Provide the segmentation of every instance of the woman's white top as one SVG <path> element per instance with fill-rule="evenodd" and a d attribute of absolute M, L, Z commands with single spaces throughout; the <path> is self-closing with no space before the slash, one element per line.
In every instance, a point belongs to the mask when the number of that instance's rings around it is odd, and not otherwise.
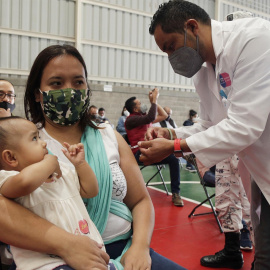
<path fill-rule="evenodd" d="M 112 128 L 109 124 L 102 124 L 98 127 L 106 127 L 103 129 L 99 129 L 100 133 L 101 133 L 105 149 L 109 162 L 112 174 L 113 180 L 113 185 L 112 198 L 119 201 L 123 202 L 127 192 L 127 185 L 125 177 L 119 165 L 120 163 L 120 158 L 118 148 L 118 143 L 114 132 Z M 108 241 L 116 237 L 124 234 L 128 232 L 131 228 L 131 223 L 124 219 L 109 212 L 108 221 L 106 227 L 102 235 L 103 241 Z M 73 164 L 66 158 L 61 149 L 65 148 L 60 143 L 49 135 L 43 127 L 39 132 L 41 139 L 47 142 L 47 147 L 53 154 L 57 156 L 59 160 L 65 162 L 70 168 L 74 169 Z"/>

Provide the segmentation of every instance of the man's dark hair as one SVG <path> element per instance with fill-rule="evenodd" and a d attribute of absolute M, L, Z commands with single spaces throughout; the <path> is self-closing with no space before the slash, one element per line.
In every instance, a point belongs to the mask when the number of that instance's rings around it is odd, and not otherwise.
<path fill-rule="evenodd" d="M 211 20 L 209 16 L 205 10 L 193 3 L 183 0 L 170 0 L 169 2 L 161 4 L 156 12 L 153 17 L 149 29 L 149 34 L 154 35 L 157 25 L 161 25 L 161 29 L 166 33 L 184 33 L 184 23 L 190 19 L 194 19 L 202 23 L 207 25 L 211 25 Z"/>
<path fill-rule="evenodd" d="M 94 105 L 92 105 L 89 107 L 89 111 L 90 110 L 93 108 L 97 109 L 98 108 Z"/>
<path fill-rule="evenodd" d="M 99 108 L 98 112 L 104 111 L 106 110 L 102 107 L 100 108 Z"/>
<path fill-rule="evenodd" d="M 125 104 L 125 108 L 127 109 L 129 113 L 133 113 L 133 110 L 136 105 L 136 103 L 134 102 L 136 99 L 136 97 L 132 97 L 130 98 L 127 100 L 126 100 Z"/>

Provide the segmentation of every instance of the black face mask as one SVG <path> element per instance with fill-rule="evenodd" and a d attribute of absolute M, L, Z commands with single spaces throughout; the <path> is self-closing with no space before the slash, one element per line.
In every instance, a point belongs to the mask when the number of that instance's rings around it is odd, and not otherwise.
<path fill-rule="evenodd" d="M 0 108 L 6 109 L 4 110 L 10 109 L 10 113 L 11 112 L 15 109 L 15 104 L 11 104 L 5 101 L 1 102 L 0 103 Z"/>
<path fill-rule="evenodd" d="M 169 121 L 171 119 L 169 115 L 166 119 L 166 121 Z"/>

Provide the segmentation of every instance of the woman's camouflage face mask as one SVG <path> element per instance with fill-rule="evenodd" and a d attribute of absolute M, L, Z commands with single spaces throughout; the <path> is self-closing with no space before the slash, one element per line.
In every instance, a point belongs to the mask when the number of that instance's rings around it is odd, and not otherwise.
<path fill-rule="evenodd" d="M 65 89 L 44 91 L 39 90 L 43 96 L 43 105 L 42 107 L 45 115 L 51 120 L 55 123 L 60 125 L 67 126 L 72 125 L 79 121 L 84 113 L 87 109 L 89 105 L 89 89 L 84 89 L 78 90 L 70 88 Z"/>

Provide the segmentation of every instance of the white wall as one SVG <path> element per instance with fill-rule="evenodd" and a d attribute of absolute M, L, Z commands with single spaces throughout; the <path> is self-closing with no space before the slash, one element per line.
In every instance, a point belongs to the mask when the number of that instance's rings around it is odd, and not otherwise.
<path fill-rule="evenodd" d="M 94 83 L 108 84 L 125 86 L 150 87 L 157 86 L 161 88 L 195 91 L 191 80 L 175 74 L 170 66 L 166 55 L 159 50 L 148 30 L 152 16 L 163 0 L 110 0 L 106 1 L 78 0 L 0 0 L 0 74 L 15 75 L 23 75 L 27 76 L 34 59 L 41 50 L 52 44 L 68 43 L 77 47 L 84 57 L 87 65 L 90 80 Z M 215 0 L 195 0 L 194 2 L 207 10 L 212 18 L 215 14 Z"/>

